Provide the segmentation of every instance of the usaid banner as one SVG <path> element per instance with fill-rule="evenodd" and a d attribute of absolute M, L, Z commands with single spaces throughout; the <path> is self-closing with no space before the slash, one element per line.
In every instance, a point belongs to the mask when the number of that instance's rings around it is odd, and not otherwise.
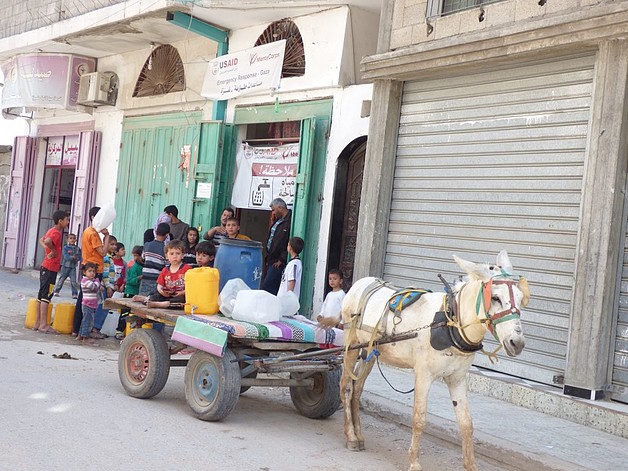
<path fill-rule="evenodd" d="M 286 40 L 278 41 L 218 57 L 209 62 L 202 90 L 201 95 L 213 100 L 224 100 L 248 94 L 263 92 L 278 89 L 280 80 L 284 57 Z"/>
<path fill-rule="evenodd" d="M 299 143 L 276 146 L 252 146 L 246 143 L 242 143 L 237 154 L 234 182 L 231 204 L 235 207 L 268 210 L 271 202 L 274 198 L 282 198 L 291 208 L 295 195 L 297 167 L 299 155 Z"/>

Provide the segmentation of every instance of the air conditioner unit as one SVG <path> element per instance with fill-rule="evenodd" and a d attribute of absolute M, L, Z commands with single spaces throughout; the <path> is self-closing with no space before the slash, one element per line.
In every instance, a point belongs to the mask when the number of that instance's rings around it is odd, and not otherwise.
<path fill-rule="evenodd" d="M 95 72 L 82 75 L 80 79 L 79 90 L 77 101 L 78 104 L 95 107 L 102 105 L 115 105 L 118 91 L 118 76 L 113 72 Z"/>

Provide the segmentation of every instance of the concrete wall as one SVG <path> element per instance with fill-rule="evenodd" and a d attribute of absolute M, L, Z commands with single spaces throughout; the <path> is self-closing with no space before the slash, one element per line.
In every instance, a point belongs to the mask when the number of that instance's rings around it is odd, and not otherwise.
<path fill-rule="evenodd" d="M 494 3 L 480 6 L 440 17 L 426 18 L 428 0 L 394 0 L 394 6 L 390 46 L 391 50 L 456 36 L 471 32 L 521 23 L 533 18 L 551 17 L 561 13 L 574 12 L 602 3 L 621 3 L 615 1 L 611 2 L 606 0 L 550 0 L 539 6 L 539 1 L 525 0 L 504 0 Z"/>
<path fill-rule="evenodd" d="M 125 0 L 23 0 L 21 1 L 5 1 L 0 6 L 0 38 L 8 37 L 43 27 L 62 20 L 78 16 L 88 12 L 123 2 Z"/>

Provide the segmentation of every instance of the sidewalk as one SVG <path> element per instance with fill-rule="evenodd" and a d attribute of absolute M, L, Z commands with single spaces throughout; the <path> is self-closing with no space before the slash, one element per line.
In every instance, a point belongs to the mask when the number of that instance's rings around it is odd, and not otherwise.
<path fill-rule="evenodd" d="M 469 395 L 470 408 L 474 424 L 475 451 L 477 455 L 510 465 L 512 470 L 531 471 L 580 471 L 589 470 L 604 471 L 628 469 L 628 439 L 601 431 L 595 428 L 526 408 L 470 390 Z M 362 408 L 369 413 L 411 427 L 413 394 L 401 394 L 392 390 L 375 366 L 368 379 L 362 397 Z M 551 404 L 557 409 L 563 409 L 566 417 L 579 407 L 584 409 L 604 423 L 610 420 L 622 423 L 625 431 L 628 406 L 611 402 L 576 401 L 559 393 L 546 392 L 528 387 L 527 394 L 514 387 L 515 394 L 523 396 L 527 395 L 535 400 Z M 446 385 L 441 382 L 434 382 L 430 392 L 426 433 L 459 446 L 459 436 L 457 423 Z M 396 389 L 407 391 L 413 388 L 413 372 L 380 365 L 385 376 Z M 470 389 L 478 385 L 499 390 L 513 389 L 512 383 L 494 378 L 484 378 L 480 370 L 473 368 L 469 379 Z"/>
<path fill-rule="evenodd" d="M 508 465 L 513 471 L 594 471 L 628 470 L 628 433 L 628 405 L 609 401 L 589 401 L 566 396 L 558 389 L 480 369 L 472 368 L 469 378 L 469 401 L 475 429 L 476 455 Z M 413 395 L 397 393 L 387 384 L 375 366 L 367 381 L 362 398 L 363 409 L 369 413 L 411 428 Z M 426 433 L 443 441 L 459 445 L 458 428 L 446 385 L 437 381 L 432 386 L 429 397 Z M 27 299 L 35 295 L 38 288 L 38 271 L 26 270 L 16 274 L 0 269 L 0 284 L 3 288 L 0 298 L 22 311 Z M 398 390 L 410 390 L 413 386 L 413 372 L 380 365 L 386 377 Z M 63 301 L 72 302 L 69 283 L 65 285 L 60 298 L 53 298 L 53 302 Z M 0 315 L 12 315 L 9 309 Z"/>

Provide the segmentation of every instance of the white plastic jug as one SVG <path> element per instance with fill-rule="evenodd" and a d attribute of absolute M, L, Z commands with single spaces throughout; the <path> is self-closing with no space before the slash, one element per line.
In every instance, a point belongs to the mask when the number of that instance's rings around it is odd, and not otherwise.
<path fill-rule="evenodd" d="M 117 329 L 118 323 L 120 316 L 120 311 L 116 310 L 109 310 L 107 316 L 104 321 L 101 329 L 100 330 L 101 333 L 110 337 L 115 335 Z"/>
<path fill-rule="evenodd" d="M 289 291 L 278 297 L 281 304 L 281 317 L 289 317 L 293 316 L 298 313 L 300 306 L 299 300 L 296 295 L 293 291 Z"/>
<path fill-rule="evenodd" d="M 240 278 L 233 278 L 235 279 L 228 280 L 221 291 L 218 300 L 220 308 L 220 312 L 227 317 L 232 317 L 233 310 L 238 292 L 242 290 L 250 290 L 249 286 Z"/>
<path fill-rule="evenodd" d="M 237 294 L 232 314 L 233 319 L 250 322 L 261 323 L 271 322 L 280 320 L 281 314 L 281 301 L 274 295 L 262 290 L 240 290 Z"/>
<path fill-rule="evenodd" d="M 107 204 L 102 206 L 98 212 L 94 217 L 92 223 L 95 229 L 99 232 L 103 229 L 109 226 L 114 220 L 116 216 L 116 212 L 114 208 L 111 204 Z"/>

